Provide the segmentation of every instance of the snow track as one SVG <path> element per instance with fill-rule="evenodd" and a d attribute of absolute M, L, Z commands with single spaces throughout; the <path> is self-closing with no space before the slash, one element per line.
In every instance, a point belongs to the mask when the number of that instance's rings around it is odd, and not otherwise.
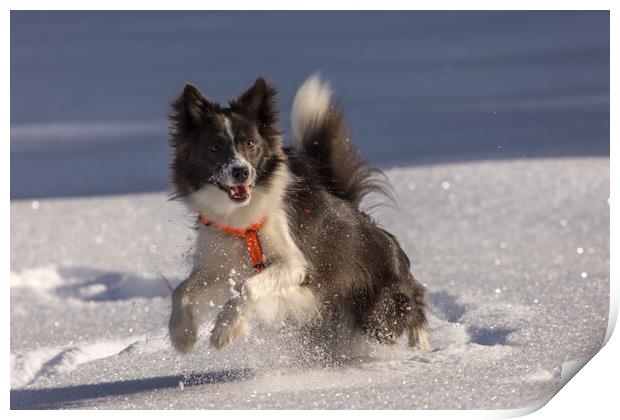
<path fill-rule="evenodd" d="M 12 373 L 11 382 L 11 387 L 18 386 L 31 385 L 40 380 L 73 371 L 79 366 L 88 363 L 104 358 L 116 355 L 121 352 L 131 349 L 130 343 L 137 343 L 135 338 L 116 341 L 103 341 L 82 345 L 78 347 L 58 348 L 42 348 L 30 353 L 11 356 Z"/>

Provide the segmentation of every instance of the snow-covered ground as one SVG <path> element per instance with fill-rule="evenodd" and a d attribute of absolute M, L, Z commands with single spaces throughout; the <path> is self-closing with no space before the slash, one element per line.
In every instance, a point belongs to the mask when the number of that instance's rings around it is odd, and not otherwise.
<path fill-rule="evenodd" d="M 609 300 L 609 160 L 605 157 L 513 160 L 392 168 L 387 173 L 396 190 L 399 208 L 378 210 L 374 215 L 380 223 L 396 234 L 413 261 L 413 272 L 429 288 L 431 353 L 411 350 L 402 344 L 389 348 L 362 342 L 351 344 L 354 356 L 338 366 L 325 366 L 317 361 L 299 362 L 299 342 L 289 330 L 274 332 L 257 324 L 248 338 L 223 351 L 214 351 L 207 346 L 211 319 L 204 321 L 201 338 L 192 356 L 177 356 L 168 343 L 166 325 L 170 308 L 169 293 L 160 276 L 177 284 L 189 270 L 188 255 L 193 245 L 192 216 L 161 192 L 101 197 L 11 201 L 11 408 L 518 408 L 522 408 L 549 397 L 558 387 L 561 363 L 588 358 L 598 350 L 606 331 Z"/>

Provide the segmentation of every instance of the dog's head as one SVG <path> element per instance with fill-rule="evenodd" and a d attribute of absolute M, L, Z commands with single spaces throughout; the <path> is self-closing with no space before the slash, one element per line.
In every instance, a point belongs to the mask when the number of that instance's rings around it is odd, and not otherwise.
<path fill-rule="evenodd" d="M 197 193 L 208 193 L 210 201 L 225 200 L 228 208 L 245 206 L 251 202 L 253 189 L 269 181 L 269 177 L 282 157 L 282 145 L 281 134 L 276 128 L 277 112 L 275 101 L 277 92 L 263 77 L 259 77 L 250 89 L 224 107 L 207 99 L 196 87 L 187 84 L 177 99 L 173 101 L 170 118 L 172 125 L 171 144 L 173 148 L 172 179 L 178 197 L 189 197 Z"/>

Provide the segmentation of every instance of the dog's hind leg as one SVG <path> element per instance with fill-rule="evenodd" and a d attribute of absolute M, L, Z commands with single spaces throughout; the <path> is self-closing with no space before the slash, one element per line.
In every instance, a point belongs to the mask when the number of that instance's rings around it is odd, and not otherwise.
<path fill-rule="evenodd" d="M 394 344 L 396 340 L 403 330 L 403 320 L 396 308 L 397 303 L 394 299 L 394 292 L 389 288 L 385 288 L 380 291 L 371 307 L 367 316 L 362 323 L 362 327 L 368 336 L 383 344 Z"/>
<path fill-rule="evenodd" d="M 425 303 L 424 298 L 425 292 L 425 288 L 414 279 L 411 275 L 408 283 L 411 287 L 407 287 L 411 293 L 411 297 L 408 301 L 406 320 L 407 327 L 409 336 L 408 341 L 409 346 L 419 348 L 425 351 L 431 351 L 431 346 L 428 338 L 427 327 L 427 320 L 425 312 Z"/>
<path fill-rule="evenodd" d="M 427 351 L 431 349 L 426 328 L 427 324 L 424 301 L 424 288 L 416 282 L 407 281 L 399 287 L 394 284 L 383 288 L 376 297 L 365 323 L 364 328 L 369 336 L 384 344 L 394 344 L 398 338 L 406 331 L 408 335 L 408 345 Z"/>

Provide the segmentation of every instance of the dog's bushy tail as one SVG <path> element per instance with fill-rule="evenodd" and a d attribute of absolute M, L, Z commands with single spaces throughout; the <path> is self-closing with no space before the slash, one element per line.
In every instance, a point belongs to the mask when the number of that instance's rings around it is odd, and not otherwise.
<path fill-rule="evenodd" d="M 328 83 L 324 82 L 316 74 L 309 77 L 297 91 L 292 108 L 292 129 L 295 148 L 312 160 L 317 167 L 321 184 L 333 194 L 358 206 L 366 195 L 373 191 L 382 194 L 392 200 L 388 184 L 380 170 L 371 166 L 361 158 L 359 151 L 352 145 L 347 124 L 341 107 L 332 101 L 332 93 Z"/>

